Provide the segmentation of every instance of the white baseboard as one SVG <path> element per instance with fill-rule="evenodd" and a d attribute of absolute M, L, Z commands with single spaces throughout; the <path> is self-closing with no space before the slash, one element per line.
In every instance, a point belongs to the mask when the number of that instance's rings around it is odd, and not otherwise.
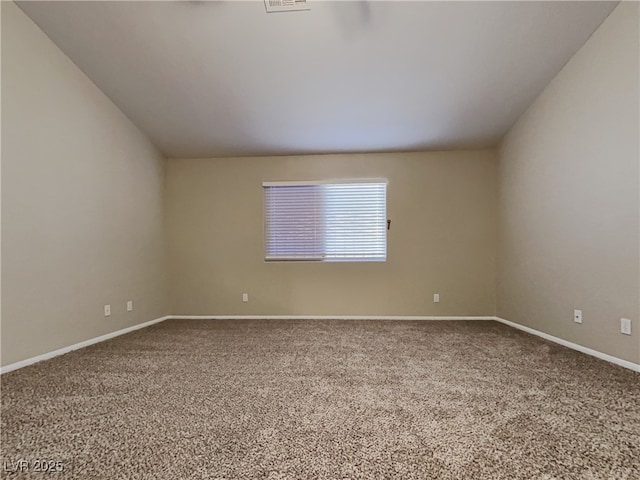
<path fill-rule="evenodd" d="M 116 337 L 136 330 L 144 328 L 171 318 L 170 316 L 165 316 L 153 320 L 132 326 L 81 342 L 50 352 L 26 359 L 15 363 L 0 367 L 0 374 L 2 374 L 21 368 L 58 356 Z"/>
<path fill-rule="evenodd" d="M 236 319 L 253 320 L 400 320 L 423 321 L 462 320 L 495 320 L 495 316 L 373 316 L 369 315 L 355 316 L 341 315 L 337 316 L 317 315 L 171 315 L 170 319 L 207 320 L 232 320 Z"/>
<path fill-rule="evenodd" d="M 169 315 L 140 324 L 129 327 L 97 337 L 66 347 L 14 363 L 0 368 L 0 374 L 5 373 L 83 348 L 169 319 L 208 320 L 225 320 L 242 319 L 267 320 L 272 319 L 281 320 L 388 320 L 435 321 L 462 320 L 492 320 L 537 336 L 575 350 L 635 371 L 640 373 L 640 365 L 565 340 L 496 316 L 328 316 L 306 315 Z"/>
<path fill-rule="evenodd" d="M 207 319 L 216 320 L 239 319 L 307 319 L 316 320 L 320 319 L 351 320 L 495 320 L 493 316 L 448 316 L 329 316 L 307 315 L 212 315 L 200 316 L 178 315 L 168 315 L 147 322 L 129 327 L 59 349 L 14 363 L 0 368 L 0 374 L 2 374 L 71 352 L 133 331 L 144 328 L 169 319 Z"/>
<path fill-rule="evenodd" d="M 640 364 L 638 364 L 609 355 L 568 341 L 522 325 L 499 317 L 493 317 L 496 321 L 517 329 L 540 337 L 558 344 L 615 364 L 640 373 Z"/>

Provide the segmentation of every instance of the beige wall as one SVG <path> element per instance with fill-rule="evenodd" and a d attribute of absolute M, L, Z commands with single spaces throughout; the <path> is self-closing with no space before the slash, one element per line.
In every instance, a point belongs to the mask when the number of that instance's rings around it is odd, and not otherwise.
<path fill-rule="evenodd" d="M 632 362 L 640 362 L 639 203 L 639 55 L 638 2 L 623 2 L 617 8 L 544 91 L 505 138 L 500 152 L 497 314 L 501 317 Z M 633 319 L 633 336 L 620 335 L 620 316 Z M 573 308 L 583 309 L 584 324 L 577 324 L 572 321 Z"/>
<path fill-rule="evenodd" d="M 495 261 L 496 165 L 495 152 L 489 150 L 435 153 L 367 154 L 252 158 L 169 160 L 167 168 L 167 218 L 171 289 L 173 296 L 172 312 L 176 314 L 355 315 L 493 315 L 495 310 Z M 388 177 L 388 217 L 393 220 L 388 239 L 388 262 L 382 263 L 264 262 L 262 181 L 313 180 L 350 177 Z M 241 303 L 242 292 L 249 292 L 250 303 Z M 441 303 L 433 304 L 432 293 L 441 294 Z"/>
<path fill-rule="evenodd" d="M 638 3 L 622 3 L 521 118 L 502 143 L 498 157 L 492 150 L 447 152 L 168 160 L 164 193 L 165 162 L 152 145 L 13 3 L 2 2 L 2 366 L 166 314 L 359 315 L 495 315 L 499 316 L 633 362 L 640 362 L 639 145 Z M 263 262 L 262 181 L 313 180 L 340 177 L 388 177 L 388 216 L 393 220 L 386 263 Z M 619 334 L 619 317 L 632 318 L 634 336 Z M 573 308 L 583 309 L 584 324 L 572 323 Z M 104 318 L 101 306 L 112 303 L 113 316 Z M 127 299 L 135 300 L 135 312 L 125 313 Z M 166 289 L 165 260 L 169 263 L 170 279 Z M 442 302 L 434 305 L 431 294 L 440 293 Z M 250 303 L 241 302 L 241 293 L 249 292 Z"/>
<path fill-rule="evenodd" d="M 2 3 L 2 366 L 167 314 L 165 286 L 162 201 L 164 173 L 163 159 L 141 133 L 13 3 Z M 112 317 L 103 317 L 103 304 L 112 304 Z M 135 311 L 125 313 L 125 301 L 134 299 Z"/>

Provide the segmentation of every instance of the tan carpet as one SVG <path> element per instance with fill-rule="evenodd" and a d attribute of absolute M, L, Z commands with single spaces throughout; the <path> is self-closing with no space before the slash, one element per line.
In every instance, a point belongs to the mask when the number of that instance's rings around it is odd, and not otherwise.
<path fill-rule="evenodd" d="M 310 321 L 169 321 L 2 376 L 2 470 L 10 470 L 25 459 L 29 468 L 21 473 L 3 472 L 3 478 L 124 479 L 254 479 L 636 479 L 640 478 L 640 375 L 492 322 Z M 33 470 L 35 460 L 62 461 L 63 473 L 44 474 Z"/>

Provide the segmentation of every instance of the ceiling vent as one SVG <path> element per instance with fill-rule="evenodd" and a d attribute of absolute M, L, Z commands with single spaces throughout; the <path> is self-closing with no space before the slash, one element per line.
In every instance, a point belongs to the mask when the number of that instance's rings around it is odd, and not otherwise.
<path fill-rule="evenodd" d="M 264 0 L 267 13 L 289 11 L 295 11 L 310 10 L 309 4 L 308 0 Z"/>

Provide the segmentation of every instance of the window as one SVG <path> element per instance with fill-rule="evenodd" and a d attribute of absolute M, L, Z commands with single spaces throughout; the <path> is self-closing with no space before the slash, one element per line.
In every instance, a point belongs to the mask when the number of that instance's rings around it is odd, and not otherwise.
<path fill-rule="evenodd" d="M 265 260 L 363 261 L 386 261 L 386 233 L 387 229 L 386 210 L 386 180 L 348 180 L 337 182 L 264 182 L 265 232 Z"/>

